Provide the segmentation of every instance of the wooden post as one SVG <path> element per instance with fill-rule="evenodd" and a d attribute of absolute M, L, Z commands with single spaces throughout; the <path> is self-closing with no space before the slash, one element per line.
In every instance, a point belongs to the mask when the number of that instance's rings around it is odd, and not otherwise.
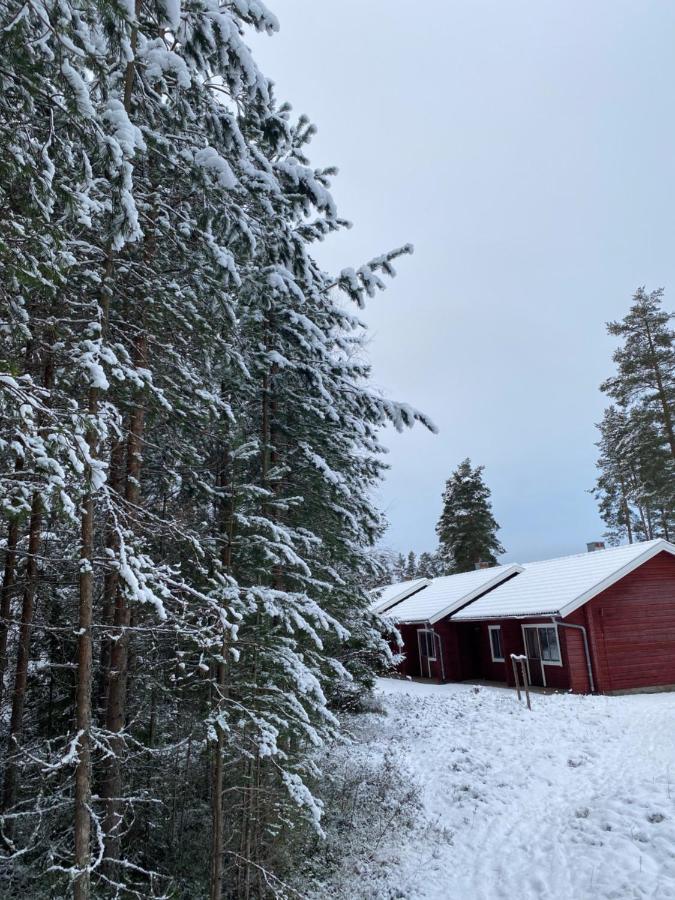
<path fill-rule="evenodd" d="M 529 688 L 529 682 L 527 668 L 527 657 L 524 655 L 511 654 L 511 658 L 513 667 L 516 688 L 519 701 L 521 700 L 520 682 L 518 670 L 518 665 L 520 665 L 520 677 L 522 677 L 522 683 L 525 694 L 528 709 L 531 711 L 531 704 Z"/>
<path fill-rule="evenodd" d="M 521 700 L 520 685 L 519 680 L 518 669 L 516 661 L 516 655 L 511 653 L 511 657 L 513 669 L 515 683 L 515 687 L 517 692 L 517 696 L 519 701 Z"/>
<path fill-rule="evenodd" d="M 523 682 L 526 698 L 528 710 L 532 711 L 531 710 L 531 704 L 529 688 L 529 681 L 527 671 L 526 658 L 521 656 L 521 666 L 522 670 Z"/>

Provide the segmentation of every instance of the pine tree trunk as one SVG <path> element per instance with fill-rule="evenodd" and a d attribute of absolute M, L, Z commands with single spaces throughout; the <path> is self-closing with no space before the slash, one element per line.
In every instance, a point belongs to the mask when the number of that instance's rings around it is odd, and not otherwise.
<path fill-rule="evenodd" d="M 661 510 L 661 520 L 663 532 L 663 536 L 665 540 L 669 541 L 670 539 L 669 525 L 668 510 Z"/>
<path fill-rule="evenodd" d="M 651 541 L 654 537 L 653 526 L 653 519 L 650 507 L 646 505 L 645 510 L 645 514 L 647 529 L 647 539 Z"/>
<path fill-rule="evenodd" d="M 7 666 L 7 644 L 12 605 L 11 601 L 16 572 L 17 552 L 19 529 L 17 520 L 13 519 L 9 524 L 5 557 L 2 586 L 0 590 L 0 708 L 4 697 L 4 682 Z"/>
<path fill-rule="evenodd" d="M 633 543 L 633 536 L 630 509 L 626 495 L 625 484 L 623 478 L 620 479 L 622 502 L 626 524 L 629 545 Z"/>
<path fill-rule="evenodd" d="M 101 642 L 96 695 L 96 705 L 98 709 L 105 709 L 107 705 L 108 682 L 111 665 L 112 640 L 108 634 L 104 633 Z M 101 623 L 104 628 L 112 627 L 114 620 L 114 613 L 119 581 L 119 573 L 115 565 L 105 571 L 103 590 L 103 602 L 101 612 Z M 120 495 L 123 489 L 124 442 L 116 439 L 110 451 L 109 483 L 112 496 Z M 106 550 L 110 550 L 115 561 L 119 554 L 119 541 L 117 531 L 114 525 L 109 523 L 106 532 Z"/>
<path fill-rule="evenodd" d="M 9 734 L 7 763 L 4 782 L 2 808 L 4 813 L 8 811 L 16 804 L 18 786 L 18 755 L 22 734 L 30 648 L 30 641 L 38 579 L 37 555 L 40 547 L 42 520 L 42 503 L 40 495 L 36 492 L 33 496 L 31 507 L 26 574 L 26 583 L 23 595 L 22 608 Z M 5 828 L 5 836 L 11 840 L 14 832 L 13 819 L 8 819 Z"/>
<path fill-rule="evenodd" d="M 258 864 L 260 856 L 261 809 L 260 805 L 261 761 L 260 755 L 257 750 L 252 759 L 245 764 L 245 775 L 243 793 L 241 847 L 241 861 L 238 896 L 245 900 L 250 900 L 254 889 L 253 876 L 255 872 L 255 882 L 259 885 L 260 871 Z M 263 378 L 261 412 L 261 486 L 270 491 L 270 470 L 279 463 L 279 448 L 282 438 L 277 427 L 277 399 L 275 389 L 275 378 L 278 374 L 278 368 L 274 363 Z M 258 654 L 258 642 L 261 627 L 260 614 L 258 609 L 255 625 L 251 684 L 253 693 L 252 705 L 255 709 L 259 665 Z M 283 567 L 277 562 L 272 566 L 271 585 L 278 590 L 283 589 Z M 262 503 L 262 514 L 276 521 L 279 515 L 276 505 L 271 505 L 266 497 Z M 266 338 L 267 349 L 271 349 L 270 336 L 273 330 L 273 318 L 270 313 Z"/>
<path fill-rule="evenodd" d="M 112 872 L 121 850 L 121 827 L 122 821 L 121 802 L 123 781 L 121 762 L 125 746 L 122 734 L 126 718 L 128 666 L 128 628 L 130 620 L 130 612 L 124 591 L 118 588 L 116 597 L 114 624 L 117 635 L 111 647 L 106 716 L 106 727 L 110 735 L 110 746 L 113 754 L 108 763 L 103 792 L 107 804 L 104 819 L 105 855 L 107 871 Z M 139 401 L 134 407 L 130 416 L 127 443 L 127 460 L 124 495 L 128 511 L 132 514 L 140 499 L 140 475 L 142 459 L 142 440 L 145 418 L 145 405 Z M 147 343 L 145 335 L 141 333 L 136 342 L 135 364 L 144 367 L 147 360 Z"/>
<path fill-rule="evenodd" d="M 8 747 L 8 755 L 3 788 L 2 809 L 5 813 L 15 805 L 18 792 L 18 757 L 23 727 L 23 718 L 28 676 L 28 667 L 30 655 L 30 643 L 38 581 L 38 552 L 40 548 L 42 528 L 43 506 L 39 492 L 35 491 L 32 498 L 28 540 L 28 554 L 26 564 L 26 580 L 23 596 L 11 714 Z M 47 393 L 52 389 L 54 372 L 52 356 L 49 352 L 45 362 L 43 383 Z M 6 837 L 11 840 L 14 832 L 14 820 L 9 819 L 4 831 Z M 38 421 L 40 435 L 44 436 L 44 430 Z"/>
<path fill-rule="evenodd" d="M 17 550 L 19 535 L 19 525 L 17 519 L 12 519 L 9 524 L 5 557 L 2 586 L 0 590 L 0 709 L 4 698 L 5 678 L 8 666 L 7 649 L 9 631 L 12 608 L 12 598 L 13 588 L 16 578 Z M 29 371 L 34 348 L 33 340 L 30 340 L 26 348 L 25 361 L 25 372 Z M 24 466 L 24 460 L 18 457 L 15 464 L 15 473 L 20 473 Z"/>
<path fill-rule="evenodd" d="M 212 795 L 212 833 L 211 856 L 211 869 L 209 895 L 209 900 L 221 900 L 223 887 L 224 819 L 223 800 L 225 733 L 221 724 L 216 720 L 216 731 L 217 737 L 214 753 L 211 791 Z M 217 677 L 218 707 L 222 710 L 222 700 L 225 696 L 227 680 L 226 661 L 227 645 L 224 639 L 221 652 L 223 660 L 218 663 Z"/>
<path fill-rule="evenodd" d="M 211 853 L 211 867 L 209 891 L 209 900 L 221 900 L 223 888 L 224 814 L 223 800 L 225 733 L 221 724 L 216 721 L 216 730 L 217 738 L 214 750 L 211 791 L 212 814 Z M 222 450 L 218 478 L 219 487 L 221 491 L 220 511 L 221 562 L 226 573 L 230 570 L 232 562 L 232 545 L 234 526 L 234 480 L 232 470 L 232 461 L 229 447 L 225 446 Z M 222 711 L 228 690 L 227 679 L 227 639 L 223 638 L 221 657 L 217 667 L 216 687 L 218 712 Z"/>
<path fill-rule="evenodd" d="M 251 882 L 253 835 L 255 826 L 254 817 L 254 781 L 255 767 L 253 759 L 245 759 L 243 765 L 242 803 L 240 824 L 239 863 L 237 875 L 237 896 L 243 900 L 250 900 Z M 269 372 L 265 372 L 262 381 L 262 391 L 260 413 L 260 440 L 261 444 L 260 463 L 260 482 L 262 487 L 267 490 L 272 459 L 271 454 L 271 415 L 272 411 L 271 394 L 271 377 Z M 259 637 L 260 615 L 258 611 L 253 632 L 253 653 L 251 682 L 253 694 L 251 705 L 255 707 L 258 660 L 257 642 Z M 261 504 L 261 512 L 263 516 L 269 515 L 268 501 L 265 497 Z M 266 348 L 270 350 L 269 330 L 266 335 Z"/>
<path fill-rule="evenodd" d="M 90 853 L 91 759 L 90 739 L 92 710 L 92 631 L 94 574 L 93 569 L 94 541 L 94 505 L 90 472 L 88 490 L 83 500 L 81 526 L 80 583 L 76 710 L 76 726 L 78 737 L 78 760 L 75 776 L 75 802 L 74 825 L 75 863 L 79 871 L 73 886 L 75 900 L 88 900 L 91 896 L 90 873 Z M 93 387 L 90 391 L 89 414 L 93 420 L 97 412 L 97 392 Z M 88 437 L 89 451 L 92 460 L 96 454 L 96 433 L 91 425 Z"/>

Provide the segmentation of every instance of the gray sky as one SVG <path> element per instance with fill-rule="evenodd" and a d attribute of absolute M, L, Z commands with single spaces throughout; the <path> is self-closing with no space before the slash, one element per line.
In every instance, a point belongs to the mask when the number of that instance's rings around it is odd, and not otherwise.
<path fill-rule="evenodd" d="M 604 531 L 589 489 L 595 480 L 595 427 L 605 403 L 597 385 L 612 372 L 612 341 L 605 333 L 605 321 L 623 316 L 636 286 L 666 286 L 668 307 L 673 307 L 675 255 L 675 4 L 670 0 L 428 0 L 418 6 L 398 0 L 266 0 L 282 24 L 278 35 L 251 39 L 260 65 L 297 114 L 306 113 L 319 129 L 311 150 L 313 164 L 339 166 L 333 190 L 341 213 L 355 223 L 353 229 L 322 246 L 319 259 L 330 269 L 358 263 L 410 240 L 416 254 L 399 261 L 397 278 L 364 314 L 372 329 L 371 351 L 375 382 L 390 396 L 424 409 L 441 429 L 436 437 L 421 430 L 385 436 L 391 470 L 378 498 L 391 523 L 385 543 L 397 551 L 433 549 L 444 480 L 464 456 L 484 465 L 508 560 L 527 560 L 579 551 Z"/>

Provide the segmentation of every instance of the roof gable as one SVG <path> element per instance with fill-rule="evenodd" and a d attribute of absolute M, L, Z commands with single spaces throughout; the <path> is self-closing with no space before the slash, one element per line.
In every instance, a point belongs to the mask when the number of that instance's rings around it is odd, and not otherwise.
<path fill-rule="evenodd" d="M 507 565 L 475 570 L 469 572 L 435 578 L 422 590 L 395 606 L 389 613 L 398 623 L 425 623 L 434 624 L 477 597 L 521 571 L 522 567 L 515 565 Z"/>
<path fill-rule="evenodd" d="M 405 581 L 385 586 L 371 591 L 370 594 L 373 599 L 370 605 L 371 612 L 382 613 L 397 603 L 429 584 L 429 579 L 425 578 L 418 578 L 409 581 Z"/>
<path fill-rule="evenodd" d="M 555 559 L 526 564 L 521 574 L 511 582 L 499 586 L 493 591 L 453 615 L 453 619 L 468 621 L 479 619 L 556 615 L 565 617 L 662 551 L 675 555 L 675 545 L 659 539 L 651 541 Z"/>

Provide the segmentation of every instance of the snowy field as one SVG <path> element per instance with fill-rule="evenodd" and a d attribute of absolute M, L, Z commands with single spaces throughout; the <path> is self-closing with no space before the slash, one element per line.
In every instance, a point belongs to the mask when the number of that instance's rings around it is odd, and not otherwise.
<path fill-rule="evenodd" d="M 321 896 L 343 896 L 347 890 L 353 898 L 484 900 L 496 898 L 582 900 L 589 898 L 675 898 L 675 693 L 611 697 L 584 697 L 568 695 L 534 695 L 531 714 L 509 690 L 461 685 L 434 686 L 382 678 L 377 688 L 386 714 L 368 714 L 357 743 L 351 747 L 351 760 L 392 761 L 406 774 L 405 780 L 418 786 L 418 806 L 411 822 L 378 829 L 366 854 L 345 859 L 338 882 L 324 885 Z"/>

